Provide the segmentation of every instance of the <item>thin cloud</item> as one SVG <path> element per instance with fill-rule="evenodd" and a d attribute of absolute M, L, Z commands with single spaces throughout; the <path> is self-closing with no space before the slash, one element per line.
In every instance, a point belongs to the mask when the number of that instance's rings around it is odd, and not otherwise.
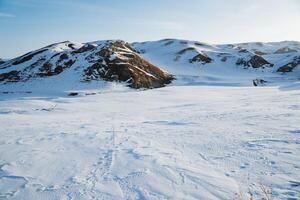
<path fill-rule="evenodd" d="M 0 12 L 0 17 L 12 18 L 17 16 L 15 16 L 15 15 L 7 13 Z"/>

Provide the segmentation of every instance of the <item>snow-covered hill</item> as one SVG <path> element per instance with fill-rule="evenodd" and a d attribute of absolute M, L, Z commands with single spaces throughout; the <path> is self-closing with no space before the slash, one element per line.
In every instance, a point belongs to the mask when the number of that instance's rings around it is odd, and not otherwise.
<path fill-rule="evenodd" d="M 11 83 L 19 83 L 26 85 L 33 83 L 37 85 L 42 85 L 47 88 L 50 85 L 59 89 L 61 85 L 71 85 L 80 83 L 84 84 L 94 81 L 117 81 L 126 83 L 129 86 L 135 88 L 150 88 L 161 87 L 171 82 L 173 78 L 170 74 L 153 65 L 142 58 L 131 47 L 128 43 L 121 41 L 100 41 L 80 44 L 67 41 L 61 43 L 53 44 L 35 51 L 30 52 L 24 55 L 8 61 L 0 65 L 0 82 L 15 86 Z"/>
<path fill-rule="evenodd" d="M 133 47 L 139 51 L 143 57 L 155 64 L 160 66 L 176 75 L 177 78 L 187 83 L 215 85 L 215 84 L 222 85 L 230 84 L 233 85 L 252 85 L 253 79 L 266 79 L 271 84 L 273 83 L 278 84 L 278 78 L 281 82 L 285 80 L 296 79 L 300 77 L 300 42 L 257 43 L 246 43 L 238 44 L 216 45 L 209 44 L 193 41 L 169 39 L 164 40 L 138 43 L 134 43 Z"/>

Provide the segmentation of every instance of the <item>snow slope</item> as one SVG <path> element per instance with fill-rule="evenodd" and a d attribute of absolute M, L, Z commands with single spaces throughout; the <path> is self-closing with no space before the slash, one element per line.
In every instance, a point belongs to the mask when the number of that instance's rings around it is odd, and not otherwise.
<path fill-rule="evenodd" d="M 154 64 L 167 70 L 176 76 L 178 84 L 217 85 L 236 85 L 251 86 L 253 79 L 259 78 L 267 80 L 269 85 L 277 85 L 281 83 L 293 81 L 297 80 L 300 76 L 300 67 L 296 67 L 292 73 L 278 73 L 277 70 L 297 58 L 300 60 L 300 42 L 257 43 L 230 44 L 222 45 L 215 45 L 194 41 L 171 39 L 138 43 L 133 43 L 133 47 L 137 49 L 145 59 L 149 60 Z M 258 56 L 271 64 L 264 64 L 262 61 L 258 62 L 253 62 L 257 65 L 251 65 L 251 63 L 246 63 L 236 64 L 240 61 L 249 62 L 254 56 Z M 283 53 L 274 53 L 285 47 L 288 47 L 294 51 Z M 205 56 L 202 61 L 193 61 L 192 59 L 199 54 Z M 211 61 L 207 61 L 205 57 L 211 58 Z M 262 56 L 257 52 L 263 52 Z"/>
<path fill-rule="evenodd" d="M 275 199 L 300 199 L 300 150 L 299 146 L 300 142 L 300 90 L 288 90 L 275 87 L 237 87 L 171 86 L 155 90 L 137 91 L 124 88 L 123 92 L 108 92 L 90 96 L 70 98 L 49 98 L 27 97 L 0 101 L 0 199 L 155 199 L 240 199 L 239 194 L 245 195 L 243 199 L 248 199 L 248 191 L 252 192 L 257 200 L 263 195 L 259 184 L 272 188 Z"/>

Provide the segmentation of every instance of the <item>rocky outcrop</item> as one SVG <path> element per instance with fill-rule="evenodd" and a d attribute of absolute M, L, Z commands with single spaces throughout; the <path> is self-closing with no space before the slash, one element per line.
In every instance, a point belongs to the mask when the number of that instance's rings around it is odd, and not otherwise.
<path fill-rule="evenodd" d="M 5 73 L 0 74 L 0 82 L 4 81 L 9 82 L 17 82 L 21 80 L 20 72 L 18 71 L 12 70 L 14 71 L 12 71 Z"/>
<path fill-rule="evenodd" d="M 258 55 L 254 55 L 249 59 L 247 60 L 243 58 L 238 59 L 236 63 L 238 65 L 242 65 L 246 67 L 259 68 L 269 67 L 273 67 L 274 65 L 270 63 L 262 57 Z"/>
<path fill-rule="evenodd" d="M 292 62 L 290 62 L 281 67 L 278 68 L 277 72 L 287 73 L 288 72 L 292 72 L 296 67 L 300 66 L 300 56 L 296 57 L 295 57 Z"/>
<path fill-rule="evenodd" d="M 1 58 L 0 61 L 0 65 L 4 63 L 5 63 Z"/>
<path fill-rule="evenodd" d="M 213 60 L 211 58 L 206 55 L 202 53 L 200 53 L 188 61 L 191 63 L 198 62 L 204 63 L 202 64 L 211 63 Z"/>
<path fill-rule="evenodd" d="M 268 82 L 262 79 L 255 79 L 253 80 L 253 84 L 256 88 L 256 86 L 263 86 Z"/>
<path fill-rule="evenodd" d="M 110 44 L 104 48 L 94 54 L 100 56 L 96 62 L 85 70 L 85 79 L 86 81 L 103 79 L 109 81 L 117 81 L 126 82 L 130 87 L 137 88 L 154 88 L 161 87 L 165 85 L 170 83 L 173 78 L 173 76 L 157 67 L 153 65 L 139 56 L 138 54 L 129 44 L 122 41 L 117 41 Z"/>

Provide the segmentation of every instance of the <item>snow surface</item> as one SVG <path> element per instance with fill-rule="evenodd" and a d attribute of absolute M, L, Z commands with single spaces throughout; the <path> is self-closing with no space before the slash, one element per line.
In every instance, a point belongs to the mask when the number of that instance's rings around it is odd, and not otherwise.
<path fill-rule="evenodd" d="M 137 91 L 126 88 L 106 92 L 99 90 L 96 95 L 82 96 L 73 98 L 63 97 L 40 97 L 32 95 L 24 97 L 1 95 L 0 110 L 0 199 L 237 199 L 240 193 L 246 198 L 249 190 L 258 198 L 262 196 L 261 185 L 272 188 L 273 196 L 279 199 L 300 199 L 300 193 L 300 90 L 296 83 L 282 87 L 230 87 L 208 86 L 172 86 L 153 90 Z"/>

